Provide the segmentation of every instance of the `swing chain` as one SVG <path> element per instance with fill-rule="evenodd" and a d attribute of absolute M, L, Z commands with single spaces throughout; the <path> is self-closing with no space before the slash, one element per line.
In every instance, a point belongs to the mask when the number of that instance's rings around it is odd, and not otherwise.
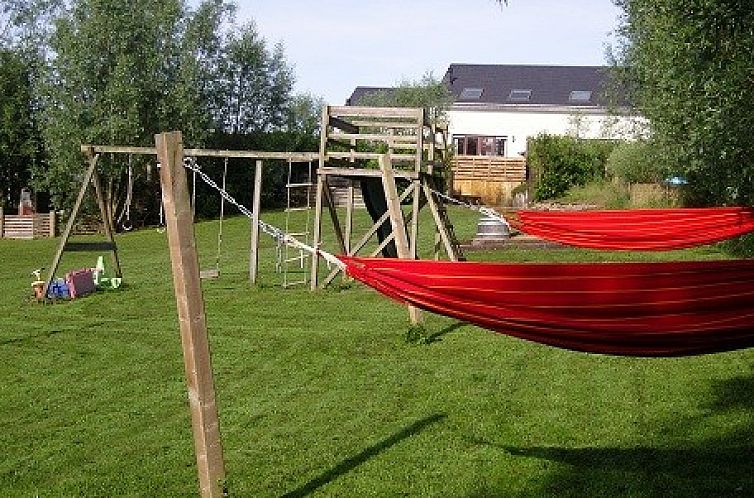
<path fill-rule="evenodd" d="M 301 242 L 295 238 L 289 235 L 282 230 L 261 220 L 258 220 L 259 228 L 265 233 L 275 239 L 278 245 L 286 244 L 292 247 L 306 251 L 310 253 L 320 255 L 327 261 L 328 265 L 333 264 L 344 270 L 346 265 L 335 256 L 325 251 L 312 247 Z M 246 207 L 241 204 L 225 190 L 222 188 L 204 172 L 201 169 L 197 163 L 189 158 L 184 158 L 184 167 L 190 170 L 196 174 L 208 185 L 212 188 L 218 191 L 225 200 L 239 209 L 239 211 L 250 219 L 253 219 L 253 213 Z"/>

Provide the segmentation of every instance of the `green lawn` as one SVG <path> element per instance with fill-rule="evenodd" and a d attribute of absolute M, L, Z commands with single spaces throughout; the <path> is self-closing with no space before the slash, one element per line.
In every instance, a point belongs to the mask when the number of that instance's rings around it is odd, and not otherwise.
<path fill-rule="evenodd" d="M 263 238 L 261 284 L 254 289 L 247 284 L 248 221 L 240 217 L 226 220 L 221 279 L 203 283 L 229 485 L 233 496 L 440 496 L 444 497 L 541 496 L 754 496 L 754 377 L 750 351 L 676 359 L 635 359 L 582 354 L 531 344 L 433 315 L 427 318 L 428 345 L 405 342 L 408 318 L 404 308 L 355 283 L 321 291 L 279 288 L 274 268 L 274 243 Z M 126 287 L 54 306 L 30 303 L 30 270 L 49 264 L 57 241 L 0 241 L 0 496 L 193 496 L 198 490 L 180 344 L 165 235 L 149 229 L 118 236 Z M 528 260 L 720 258 L 720 253 L 710 248 L 662 255 L 608 254 L 571 250 L 490 251 L 470 253 L 473 259 Z M 217 222 L 197 224 L 200 253 L 209 266 L 213 264 Z M 472 236 L 477 216 L 455 208 L 451 214 L 463 239 Z M 94 265 L 95 255 L 75 254 L 64 258 L 61 270 Z M 280 226 L 285 222 L 282 213 L 269 213 L 263 218 Z"/>

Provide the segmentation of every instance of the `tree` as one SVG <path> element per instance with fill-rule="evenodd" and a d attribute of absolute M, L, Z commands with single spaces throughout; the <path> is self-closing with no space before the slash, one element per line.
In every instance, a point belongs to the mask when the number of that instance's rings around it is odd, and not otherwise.
<path fill-rule="evenodd" d="M 216 119 L 221 128 L 230 133 L 251 133 L 268 132 L 280 129 L 286 124 L 286 118 L 294 79 L 292 71 L 286 61 L 283 47 L 279 44 L 269 51 L 264 40 L 259 34 L 254 23 L 248 23 L 231 32 L 226 42 L 222 64 L 219 73 L 223 88 L 223 105 L 217 109 Z"/>
<path fill-rule="evenodd" d="M 188 143 L 200 145 L 213 127 L 212 107 L 216 102 L 218 88 L 213 85 L 222 53 L 221 26 L 234 8 L 222 0 L 205 0 L 194 13 L 187 9 L 183 0 L 78 0 L 57 19 L 50 46 L 55 56 L 51 60 L 44 90 L 45 139 L 50 162 L 38 171 L 39 186 L 49 190 L 56 205 L 63 206 L 70 201 L 71 185 L 79 181 L 82 163 L 79 148 L 80 143 L 152 145 L 154 134 L 165 129 L 182 129 Z M 123 197 L 126 158 L 106 156 L 101 163 L 109 174 L 105 189 L 107 200 L 115 207 Z"/>
<path fill-rule="evenodd" d="M 34 121 L 32 105 L 32 91 L 29 71 L 23 57 L 17 52 L 0 48 L 0 207 L 7 207 L 14 204 L 22 187 L 29 184 L 30 176 L 30 168 L 41 159 L 41 145 L 37 128 Z"/>
<path fill-rule="evenodd" d="M 427 109 L 431 118 L 441 121 L 445 119 L 445 115 L 453 100 L 452 95 L 445 84 L 441 81 L 436 79 L 433 74 L 430 72 L 425 74 L 417 81 L 404 80 L 390 90 L 382 90 L 364 95 L 356 104 L 360 105 L 382 107 L 419 107 Z"/>
<path fill-rule="evenodd" d="M 750 132 L 754 125 L 754 80 L 751 69 L 751 55 L 754 51 L 754 11 L 749 3 L 730 0 L 615 0 L 625 14 L 622 32 L 624 42 L 619 54 L 619 69 L 626 74 L 635 91 L 636 100 L 642 112 L 650 121 L 653 142 L 658 149 L 658 155 L 668 169 L 688 177 L 691 200 L 697 204 L 754 203 L 754 135 Z"/>

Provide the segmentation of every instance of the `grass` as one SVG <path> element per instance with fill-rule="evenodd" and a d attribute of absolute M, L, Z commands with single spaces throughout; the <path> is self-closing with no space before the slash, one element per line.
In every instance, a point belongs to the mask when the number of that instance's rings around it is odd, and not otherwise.
<path fill-rule="evenodd" d="M 427 344 L 406 343 L 407 317 L 404 308 L 355 283 L 312 293 L 300 288 L 281 290 L 274 270 L 274 244 L 264 238 L 260 285 L 247 285 L 248 223 L 239 217 L 226 221 L 221 279 L 203 282 L 228 478 L 232 496 L 440 496 L 444 497 L 541 496 L 744 496 L 754 494 L 754 374 L 749 351 L 676 359 L 635 359 L 574 353 L 512 339 L 442 317 L 427 316 Z M 57 241 L 0 241 L 0 448 L 0 496 L 193 496 L 198 490 L 177 322 L 165 235 L 145 230 L 117 236 L 126 284 L 121 290 L 52 305 L 30 303 L 30 271 L 49 262 Z M 608 253 L 568 250 L 474 252 L 472 259 L 553 261 L 725 257 L 713 248 L 664 255 Z M 206 265 L 213 265 L 217 222 L 197 223 L 198 248 Z M 476 215 L 453 209 L 452 214 L 462 239 L 474 233 Z M 62 269 L 94 265 L 95 254 L 65 256 Z M 263 218 L 282 227 L 282 213 L 269 213 Z"/>

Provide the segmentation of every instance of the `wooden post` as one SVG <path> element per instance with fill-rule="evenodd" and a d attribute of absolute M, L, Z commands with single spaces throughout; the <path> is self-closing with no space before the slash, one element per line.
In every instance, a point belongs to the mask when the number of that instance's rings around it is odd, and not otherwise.
<path fill-rule="evenodd" d="M 390 214 L 390 219 L 397 251 L 399 259 L 414 259 L 411 253 L 406 233 L 406 229 L 401 208 L 390 158 L 388 154 L 382 154 L 379 161 L 382 172 L 382 180 L 387 202 L 387 207 Z M 412 325 L 418 325 L 421 321 L 420 310 L 412 305 L 408 305 L 409 317 Z"/>
<path fill-rule="evenodd" d="M 56 213 L 53 209 L 49 213 L 49 237 L 52 238 L 56 237 L 56 223 L 57 225 Z"/>
<path fill-rule="evenodd" d="M 317 180 L 317 184 L 315 196 L 315 209 L 313 227 L 313 244 L 315 248 L 319 248 L 321 241 L 321 221 L 323 206 L 323 200 L 325 184 L 324 183 L 324 177 L 318 170 Z M 310 290 L 316 290 L 318 285 L 319 260 L 319 256 L 315 254 L 312 257 L 311 263 L 310 286 Z"/>
<path fill-rule="evenodd" d="M 5 223 L 4 211 L 3 207 L 0 207 L 0 238 L 4 238 L 4 221 Z"/>
<path fill-rule="evenodd" d="M 250 283 L 253 285 L 257 283 L 258 272 L 259 248 L 259 222 L 261 202 L 262 178 L 262 172 L 263 164 L 262 160 L 256 160 L 255 169 L 252 214 L 251 233 L 249 274 Z"/>
<path fill-rule="evenodd" d="M 200 489 L 203 497 L 223 497 L 225 473 L 209 346 L 200 278 L 199 266 L 195 243 L 192 212 L 183 160 L 182 136 L 179 131 L 154 135 L 158 158 L 161 164 L 160 177 L 180 329 L 192 424 Z"/>

